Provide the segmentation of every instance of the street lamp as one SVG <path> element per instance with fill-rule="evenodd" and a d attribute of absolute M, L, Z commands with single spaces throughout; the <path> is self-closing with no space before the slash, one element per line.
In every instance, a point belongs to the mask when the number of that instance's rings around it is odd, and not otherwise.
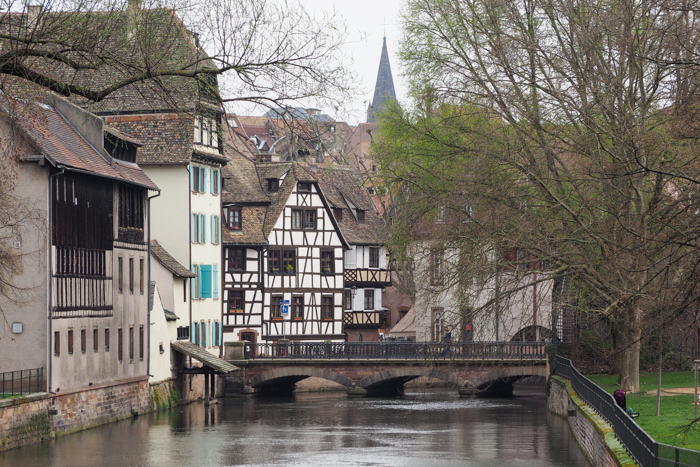
<path fill-rule="evenodd" d="M 355 286 L 353 286 L 349 289 L 351 290 L 351 294 L 353 298 L 356 296 L 357 292 L 357 287 Z"/>

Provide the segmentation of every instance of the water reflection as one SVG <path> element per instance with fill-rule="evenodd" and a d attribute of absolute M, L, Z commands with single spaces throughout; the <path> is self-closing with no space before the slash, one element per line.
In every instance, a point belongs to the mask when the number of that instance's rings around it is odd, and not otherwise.
<path fill-rule="evenodd" d="M 300 394 L 290 398 L 252 398 L 228 399 L 222 404 L 206 408 L 198 404 L 178 408 L 169 412 L 144 416 L 61 438 L 57 440 L 0 454 L 0 465 L 46 466 L 141 465 L 166 466 L 195 465 L 300 466 L 313 465 L 336 466 L 493 466 L 495 461 L 505 466 L 588 466 L 571 433 L 565 419 L 548 414 L 544 398 L 486 399 L 461 399 L 452 391 L 411 392 L 401 399 L 349 399 L 342 393 Z"/>

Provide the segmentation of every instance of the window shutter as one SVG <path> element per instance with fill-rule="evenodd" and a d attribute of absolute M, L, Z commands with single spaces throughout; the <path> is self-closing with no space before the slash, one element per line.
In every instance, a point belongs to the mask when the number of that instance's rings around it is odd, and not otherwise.
<path fill-rule="evenodd" d="M 190 278 L 191 288 L 191 299 L 196 298 L 195 295 L 196 291 L 195 286 L 196 282 L 196 277 L 192 277 L 194 278 Z M 197 273 L 195 264 L 191 266 L 191 271 L 196 274 Z"/>
<path fill-rule="evenodd" d="M 202 293 L 203 287 L 203 279 L 204 279 L 202 275 L 202 265 L 197 265 L 198 291 L 197 289 L 198 294 L 197 295 L 198 298 L 205 298 Z"/>
<path fill-rule="evenodd" d="M 190 191 L 193 191 L 194 189 L 194 167 L 191 163 L 189 167 L 190 175 Z"/>
<path fill-rule="evenodd" d="M 213 267 L 212 279 L 213 287 L 213 298 L 218 298 L 218 266 L 216 263 Z"/>
<path fill-rule="evenodd" d="M 212 215 L 210 225 L 211 223 L 211 242 L 212 244 L 216 244 L 216 227 L 215 223 L 217 217 Z"/>
<path fill-rule="evenodd" d="M 217 225 L 218 237 L 218 243 L 221 243 L 221 217 L 219 216 L 217 216 L 216 221 Z"/>
<path fill-rule="evenodd" d="M 200 277 L 201 291 L 200 298 L 212 298 L 212 265 L 200 265 Z"/>
<path fill-rule="evenodd" d="M 214 173 L 215 173 L 216 180 L 215 189 L 215 194 L 219 194 L 221 185 L 220 173 L 221 173 L 219 169 L 216 169 Z"/>
<path fill-rule="evenodd" d="M 191 222 L 190 226 L 191 234 L 191 242 L 194 242 L 195 240 L 194 232 L 195 218 L 195 214 L 191 214 Z"/>
<path fill-rule="evenodd" d="M 197 226 L 197 242 L 200 243 L 202 242 L 202 235 L 201 214 L 197 214 L 196 216 Z"/>
<path fill-rule="evenodd" d="M 209 322 L 205 322 L 204 325 L 205 332 L 204 333 L 204 346 L 205 348 L 209 347 Z"/>
<path fill-rule="evenodd" d="M 209 168 L 210 188 L 210 193 L 213 194 L 215 193 L 214 187 L 215 183 L 214 178 L 214 169 L 210 168 Z"/>
<path fill-rule="evenodd" d="M 191 331 L 190 333 L 191 343 L 196 343 L 196 324 L 197 323 L 193 322 L 191 324 Z"/>
<path fill-rule="evenodd" d="M 206 218 L 207 216 L 203 214 L 202 217 L 202 243 L 206 243 L 207 241 L 207 227 Z"/>

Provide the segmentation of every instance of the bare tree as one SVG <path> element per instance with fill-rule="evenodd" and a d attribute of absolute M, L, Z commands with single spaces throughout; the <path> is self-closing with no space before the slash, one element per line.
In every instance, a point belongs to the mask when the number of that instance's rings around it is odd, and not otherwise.
<path fill-rule="evenodd" d="M 482 262 L 456 269 L 455 280 L 462 284 L 507 266 L 531 274 L 546 267 L 550 279 L 568 279 L 567 302 L 614 322 L 620 331 L 618 343 L 621 386 L 628 391 L 638 391 L 639 351 L 648 317 L 662 310 L 685 311 L 697 298 L 696 274 L 698 221 L 693 200 L 698 164 L 690 123 L 697 91 L 693 74 L 669 65 L 684 47 L 697 43 L 697 19 L 687 13 L 699 5 L 644 1 L 614 3 L 559 0 L 511 2 L 496 0 L 411 0 L 404 19 L 405 35 L 401 53 L 420 103 L 415 114 L 398 117 L 387 129 L 383 141 L 390 141 L 406 131 L 414 131 L 404 157 L 398 157 L 397 145 L 385 151 L 384 169 L 411 190 L 405 201 L 411 216 L 406 231 L 420 219 L 434 219 L 439 205 L 463 218 L 465 209 L 474 213 L 473 221 L 460 227 L 448 222 L 431 225 L 432 235 L 465 251 L 466 264 L 483 257 Z M 499 298 L 521 288 L 521 279 L 508 284 L 494 282 L 494 295 L 482 306 L 498 306 Z"/>

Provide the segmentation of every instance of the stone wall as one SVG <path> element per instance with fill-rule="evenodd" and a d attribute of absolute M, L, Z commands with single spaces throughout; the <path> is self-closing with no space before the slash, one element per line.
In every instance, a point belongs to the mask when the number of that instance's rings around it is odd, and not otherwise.
<path fill-rule="evenodd" d="M 133 416 L 150 410 L 148 381 L 144 378 L 136 378 L 115 384 L 96 386 L 83 390 L 51 395 L 44 393 L 23 397 L 19 397 L 0 401 L 0 450 L 5 450 L 49 439 Z"/>
<path fill-rule="evenodd" d="M 597 467 L 631 466 L 637 465 L 617 439 L 610 425 L 603 419 L 575 393 L 569 381 L 552 375 L 549 381 L 548 409 L 557 414 L 566 417 L 580 447 L 591 463 Z"/>

